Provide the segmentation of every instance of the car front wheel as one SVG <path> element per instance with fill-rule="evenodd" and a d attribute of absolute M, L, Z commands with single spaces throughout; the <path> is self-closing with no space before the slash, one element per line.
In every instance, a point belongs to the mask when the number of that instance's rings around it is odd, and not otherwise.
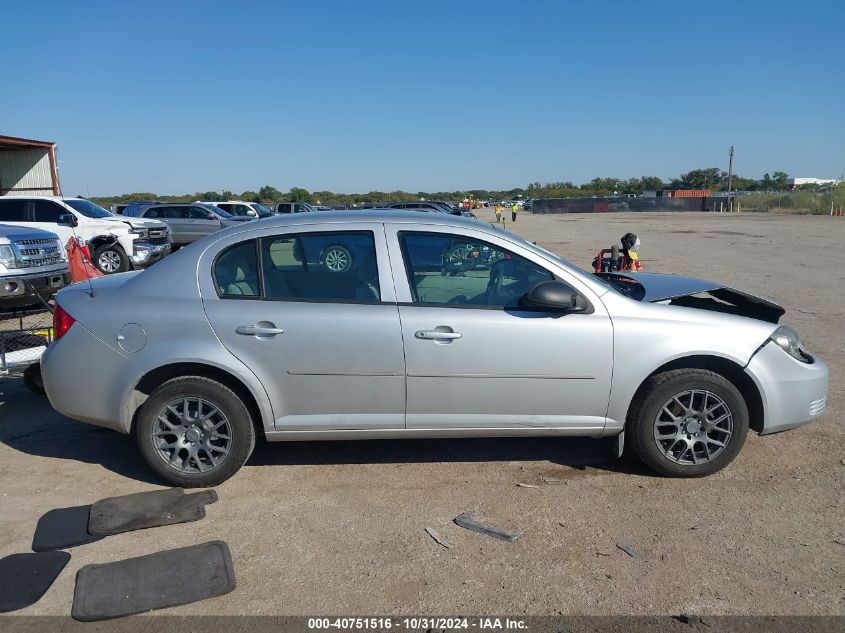
<path fill-rule="evenodd" d="M 117 245 L 103 245 L 94 250 L 92 254 L 92 261 L 99 270 L 106 274 L 110 274 L 127 271 L 129 268 L 129 261 L 127 256 L 123 249 Z"/>
<path fill-rule="evenodd" d="M 150 468 L 170 484 L 182 487 L 207 487 L 216 485 L 231 477 L 247 461 L 255 445 L 255 432 L 249 412 L 240 397 L 223 384 L 207 378 L 192 376 L 173 379 L 156 388 L 142 406 L 134 431 L 141 453 Z"/>
<path fill-rule="evenodd" d="M 747 406 L 739 390 L 724 377 L 713 372 L 699 369 L 677 369 L 653 376 L 643 385 L 631 409 L 628 420 L 628 428 L 632 449 L 649 468 L 665 476 L 682 477 L 697 477 L 711 474 L 727 466 L 738 454 L 744 443 L 749 424 L 749 416 Z"/>

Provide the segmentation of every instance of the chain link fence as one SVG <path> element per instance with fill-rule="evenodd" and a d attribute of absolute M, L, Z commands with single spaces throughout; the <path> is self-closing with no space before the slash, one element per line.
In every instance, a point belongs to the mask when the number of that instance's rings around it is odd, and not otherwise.
<path fill-rule="evenodd" d="M 52 338 L 52 314 L 47 305 L 39 308 L 4 313 L 0 313 L 0 377 L 6 376 L 10 374 L 21 374 L 29 368 L 40 362 L 41 355 Z"/>
<path fill-rule="evenodd" d="M 732 206 L 726 195 L 715 195 L 707 197 L 610 197 L 534 198 L 531 210 L 533 214 L 638 212 L 726 212 L 730 209 L 735 212 L 762 212 L 787 214 L 842 215 L 845 208 L 845 186 L 841 185 L 826 191 L 741 192 L 732 193 Z"/>
<path fill-rule="evenodd" d="M 735 210 L 743 212 L 762 212 L 788 214 L 832 215 L 840 215 L 845 207 L 845 187 L 839 186 L 823 192 L 805 191 L 767 192 L 751 192 L 736 196 L 734 200 Z"/>

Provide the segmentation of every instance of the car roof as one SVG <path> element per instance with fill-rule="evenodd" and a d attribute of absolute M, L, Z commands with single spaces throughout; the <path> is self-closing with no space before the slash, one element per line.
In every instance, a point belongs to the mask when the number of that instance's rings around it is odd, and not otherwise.
<path fill-rule="evenodd" d="M 28 195 L 5 195 L 1 197 L 0 196 L 0 200 L 9 200 L 24 199 L 28 200 L 35 199 L 47 200 L 56 201 L 63 201 L 65 198 L 61 196 Z"/>
<path fill-rule="evenodd" d="M 442 226 L 452 226 L 458 228 L 479 228 L 479 220 L 446 214 L 423 214 L 417 211 L 379 208 L 373 209 L 316 211 L 302 214 L 279 215 L 258 220 L 249 226 L 227 229 L 231 231 L 242 230 L 246 231 L 255 229 L 258 221 L 262 227 L 277 226 L 281 227 L 294 225 L 319 224 L 391 222 L 399 223 L 434 224 Z"/>

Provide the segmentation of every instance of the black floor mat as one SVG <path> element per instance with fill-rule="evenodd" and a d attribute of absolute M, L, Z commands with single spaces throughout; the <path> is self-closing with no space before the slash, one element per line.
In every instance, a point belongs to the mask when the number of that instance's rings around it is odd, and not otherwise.
<path fill-rule="evenodd" d="M 50 552 L 14 554 L 0 560 L 0 613 L 22 609 L 35 603 L 44 595 L 67 564 L 71 557 L 69 553 L 60 551 Z"/>
<path fill-rule="evenodd" d="M 82 545 L 100 540 L 104 537 L 100 535 L 93 535 L 88 532 L 88 525 L 91 506 L 85 505 L 51 510 L 42 516 L 38 521 L 32 543 L 32 551 L 39 552 L 57 550 Z"/>
<path fill-rule="evenodd" d="M 194 602 L 228 593 L 235 589 L 235 578 L 228 546 L 221 540 L 157 553 L 112 563 L 85 566 L 78 571 L 71 614 L 74 619 L 82 621 L 96 621 L 120 617 Z"/>
<path fill-rule="evenodd" d="M 165 490 L 144 492 L 118 497 L 107 498 L 92 504 L 88 526 L 88 531 L 93 534 L 106 536 L 134 530 L 200 520 L 205 517 L 205 505 L 217 501 L 217 493 L 212 490 L 186 495 L 180 487 Z"/>

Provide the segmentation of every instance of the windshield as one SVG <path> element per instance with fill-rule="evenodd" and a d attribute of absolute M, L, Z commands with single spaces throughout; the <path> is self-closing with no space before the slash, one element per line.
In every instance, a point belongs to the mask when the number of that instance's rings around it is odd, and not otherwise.
<path fill-rule="evenodd" d="M 269 217 L 273 215 L 267 208 L 262 205 L 258 203 L 251 203 L 252 208 L 257 212 L 258 216 L 262 218 Z"/>
<path fill-rule="evenodd" d="M 114 217 L 113 214 L 94 203 L 88 200 L 76 198 L 77 199 L 63 199 L 64 202 L 75 210 L 89 218 L 107 218 Z"/>

